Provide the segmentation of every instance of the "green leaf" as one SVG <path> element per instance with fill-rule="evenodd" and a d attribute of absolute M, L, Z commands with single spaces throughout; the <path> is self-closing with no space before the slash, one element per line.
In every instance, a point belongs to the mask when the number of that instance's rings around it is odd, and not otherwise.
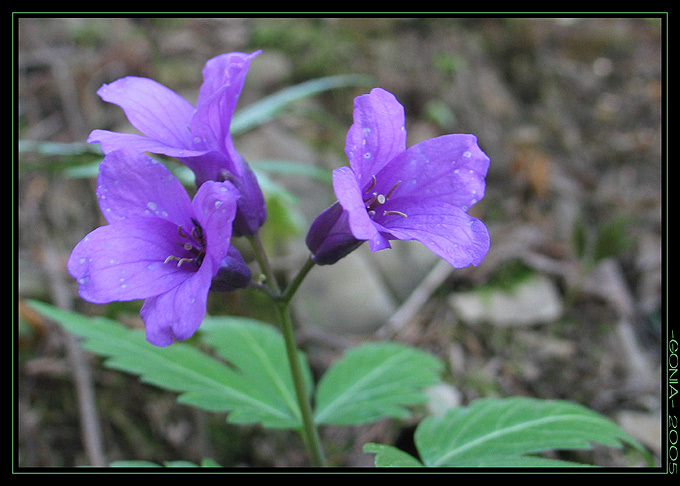
<path fill-rule="evenodd" d="M 231 134 L 239 134 L 274 119 L 286 106 L 295 101 L 306 98 L 331 89 L 369 84 L 371 78 L 365 75 L 349 74 L 324 77 L 307 81 L 285 89 L 261 99 L 236 113 L 233 118 L 230 127 Z"/>
<path fill-rule="evenodd" d="M 316 180 L 323 183 L 332 185 L 332 173 L 330 170 L 305 163 L 296 161 L 274 159 L 255 160 L 248 162 L 255 172 L 264 172 L 270 174 L 278 174 L 290 176 L 300 176 Z"/>
<path fill-rule="evenodd" d="M 267 174 L 256 171 L 258 182 L 265 196 L 267 211 L 267 222 L 261 229 L 260 233 L 265 247 L 269 252 L 273 253 L 282 249 L 287 241 L 303 232 L 305 222 L 305 218 L 299 206 L 297 198 L 285 188 L 270 178 Z"/>
<path fill-rule="evenodd" d="M 301 423 L 301 416 L 289 367 L 283 339 L 277 329 L 268 324 L 248 318 L 236 317 L 206 317 L 201 326 L 201 333 L 205 341 L 216 349 L 218 354 L 241 370 L 241 377 L 246 383 L 251 397 L 256 397 L 257 401 L 251 404 L 243 403 L 229 415 L 229 421 L 235 423 L 244 423 L 261 422 L 271 427 L 298 428 Z M 304 356 L 301 352 L 298 357 L 301 367 L 305 375 L 307 389 L 312 390 L 312 375 Z"/>
<path fill-rule="evenodd" d="M 281 352 L 274 350 L 273 337 L 263 331 L 256 323 L 243 320 L 231 323 L 231 337 L 235 351 L 229 350 L 222 340 L 229 338 L 220 326 L 215 326 L 213 333 L 208 339 L 218 347 L 218 352 L 231 362 L 231 367 L 185 343 L 176 343 L 164 349 L 148 344 L 142 331 L 129 329 L 110 319 L 89 317 L 60 309 L 38 301 L 31 301 L 31 305 L 48 317 L 58 322 L 75 335 L 84 338 L 83 347 L 96 354 L 106 358 L 106 366 L 139 376 L 142 381 L 180 394 L 177 401 L 211 411 L 230 412 L 229 419 L 241 423 L 261 422 L 264 426 L 298 428 L 300 423 L 296 406 L 291 405 L 287 383 L 274 386 L 248 367 L 257 365 L 252 355 L 261 356 L 263 351 L 269 353 L 267 366 L 279 370 L 287 370 L 287 363 L 281 359 Z"/>
<path fill-rule="evenodd" d="M 363 446 L 363 451 L 367 453 L 372 453 L 376 454 L 375 461 L 375 467 L 423 467 L 423 464 L 411 455 L 395 447 L 373 443 L 368 443 Z"/>
<path fill-rule="evenodd" d="M 642 447 L 610 420 L 583 406 L 566 401 L 537 399 L 517 397 L 505 399 L 479 399 L 468 407 L 458 407 L 441 416 L 428 417 L 420 423 L 415 433 L 415 443 L 424 464 L 428 466 L 475 467 L 519 466 L 549 466 L 569 464 L 530 455 L 549 450 L 590 449 L 593 442 L 613 447 L 621 447 L 625 442 L 643 451 Z"/>
<path fill-rule="evenodd" d="M 122 460 L 118 461 L 115 461 L 109 464 L 109 467 L 120 468 L 158 468 L 162 467 L 161 465 L 150 461 L 138 460 Z"/>
<path fill-rule="evenodd" d="M 315 420 L 317 424 L 329 424 L 344 425 L 366 423 L 383 417 L 406 418 L 410 415 L 407 407 L 425 401 L 424 388 L 437 382 L 443 366 L 441 362 L 433 356 L 419 350 L 398 343 L 369 343 L 348 351 L 345 356 L 327 371 L 319 383 L 316 395 L 316 407 Z"/>

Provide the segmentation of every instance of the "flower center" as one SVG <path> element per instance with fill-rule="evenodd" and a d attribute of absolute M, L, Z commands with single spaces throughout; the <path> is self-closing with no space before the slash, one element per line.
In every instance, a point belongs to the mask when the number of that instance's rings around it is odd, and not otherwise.
<path fill-rule="evenodd" d="M 386 195 L 373 191 L 372 193 L 373 188 L 377 185 L 376 175 L 372 175 L 372 184 L 363 192 L 368 196 L 363 198 L 368 215 L 372 218 L 374 218 L 376 214 L 376 210 L 390 199 L 396 189 L 401 183 L 399 180 L 390 190 Z M 407 215 L 400 211 L 392 210 L 382 211 L 382 215 L 398 215 L 403 217 L 407 217 Z"/>
<path fill-rule="evenodd" d="M 201 227 L 197 221 L 192 218 L 193 227 L 188 235 L 179 224 L 178 228 L 178 233 L 181 238 L 177 243 L 185 250 L 184 256 L 179 257 L 174 255 L 168 256 L 164 262 L 177 261 L 177 267 L 180 268 L 185 263 L 195 262 L 198 267 L 201 265 L 206 252 L 205 247 L 205 238 Z"/>

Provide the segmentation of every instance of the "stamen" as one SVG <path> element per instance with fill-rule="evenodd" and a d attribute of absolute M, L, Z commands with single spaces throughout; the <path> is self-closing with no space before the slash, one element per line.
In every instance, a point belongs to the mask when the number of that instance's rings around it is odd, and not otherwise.
<path fill-rule="evenodd" d="M 179 257 L 172 255 L 168 256 L 165 260 L 164 265 L 172 261 L 177 261 L 177 268 L 181 267 L 183 263 L 194 262 L 200 267 L 206 254 L 205 247 L 205 238 L 201 227 L 195 219 L 191 218 L 191 220 L 194 225 L 189 235 L 183 230 L 181 225 L 178 225 L 178 233 L 181 238 L 190 241 L 177 241 L 176 243 L 186 251 L 191 253 L 193 257 Z"/>
<path fill-rule="evenodd" d="M 402 183 L 402 181 L 398 181 L 392 188 L 388 193 L 386 197 L 389 200 L 391 197 L 396 188 Z"/>
<path fill-rule="evenodd" d="M 189 237 L 182 229 L 181 225 L 178 225 L 178 234 L 183 238 L 187 238 Z"/>
<path fill-rule="evenodd" d="M 191 262 L 195 260 L 192 258 L 180 258 L 177 264 L 177 268 L 178 268 L 183 264 L 181 263 L 187 262 Z"/>
<path fill-rule="evenodd" d="M 375 186 L 377 182 L 376 176 L 374 175 L 372 175 L 372 182 L 370 186 L 365 191 L 365 193 L 367 193 L 372 190 Z"/>
<path fill-rule="evenodd" d="M 178 263 L 177 264 L 177 268 L 179 268 L 182 264 L 186 262 L 191 262 L 195 260 L 192 258 L 181 258 L 174 256 L 170 255 L 172 256 L 168 256 L 164 262 L 164 264 L 166 264 L 171 261 L 175 259 Z"/>
<path fill-rule="evenodd" d="M 404 213 L 400 211 L 393 210 L 383 211 L 383 215 L 387 216 L 388 215 L 398 215 L 403 217 L 407 217 L 408 216 Z"/>
<path fill-rule="evenodd" d="M 197 223 L 192 229 L 191 234 L 193 237 L 201 241 L 203 240 L 203 236 L 202 229 Z"/>

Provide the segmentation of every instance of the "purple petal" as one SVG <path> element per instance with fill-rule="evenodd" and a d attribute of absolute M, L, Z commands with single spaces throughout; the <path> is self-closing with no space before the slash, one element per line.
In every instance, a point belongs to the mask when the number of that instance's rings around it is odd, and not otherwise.
<path fill-rule="evenodd" d="M 267 214 L 265 200 L 256 176 L 245 160 L 237 154 L 238 164 L 234 164 L 233 161 L 220 152 L 212 151 L 200 157 L 184 158 L 179 160 L 192 170 L 196 177 L 196 185 L 199 186 L 208 180 L 219 181 L 226 180 L 233 183 L 240 193 L 237 213 L 233 224 L 234 236 L 240 236 L 254 234 L 265 222 Z"/>
<path fill-rule="evenodd" d="M 196 270 L 196 266 L 189 263 L 179 267 L 172 262 L 165 264 L 167 257 L 173 255 L 179 257 L 187 256 L 181 246 L 177 245 L 178 234 L 176 225 L 164 219 L 148 217 L 123 220 L 95 229 L 75 246 L 68 261 L 68 270 L 80 285 L 79 293 L 83 299 L 95 303 L 103 303 L 141 299 L 164 292 L 178 285 L 190 276 Z"/>
<path fill-rule="evenodd" d="M 208 180 L 224 180 L 223 173 L 226 174 L 231 163 L 229 158 L 221 152 L 212 150 L 196 156 L 186 157 L 179 157 L 179 160 L 190 169 L 194 172 L 196 185 L 198 187 Z"/>
<path fill-rule="evenodd" d="M 357 97 L 354 102 L 354 123 L 348 131 L 345 150 L 362 190 L 370 182 L 372 177 L 397 155 L 406 149 L 406 132 L 404 124 L 404 111 L 403 107 L 392 94 L 379 88 L 375 88 L 369 94 Z"/>
<path fill-rule="evenodd" d="M 102 151 L 107 154 L 115 150 L 124 149 L 142 153 L 146 152 L 166 155 L 172 157 L 197 157 L 205 154 L 206 150 L 190 150 L 186 148 L 169 146 L 164 143 L 152 138 L 142 135 L 134 133 L 121 133 L 98 129 L 91 132 L 87 140 L 88 143 L 100 143 Z"/>
<path fill-rule="evenodd" d="M 381 223 L 384 231 L 390 234 L 393 238 L 401 240 L 417 240 L 424 244 L 429 250 L 448 261 L 455 268 L 460 268 L 481 263 L 490 246 L 490 240 L 487 228 L 481 221 L 467 214 L 459 208 L 450 204 L 436 201 L 425 204 L 416 197 L 403 199 L 399 210 L 407 216 L 393 215 L 383 217 Z"/>
<path fill-rule="evenodd" d="M 221 55 L 209 60 L 204 67 L 203 74 L 204 80 L 199 93 L 196 112 L 191 122 L 191 130 L 200 139 L 204 147 L 228 153 L 233 150 L 229 128 L 249 67 L 251 59 L 260 53 L 259 51 L 253 54 L 233 53 Z"/>
<path fill-rule="evenodd" d="M 355 238 L 362 240 L 369 240 L 370 251 L 377 251 L 386 248 L 390 248 L 389 241 L 378 230 L 375 224 L 368 215 L 361 190 L 360 191 L 356 176 L 351 168 L 346 166 L 333 170 L 333 182 L 334 190 L 339 202 L 348 214 L 350 228 Z"/>
<path fill-rule="evenodd" d="M 234 219 L 239 195 L 238 190 L 229 182 L 206 181 L 199 189 L 193 200 L 193 208 L 206 240 L 206 255 L 204 261 L 210 260 L 216 270 L 228 253 L 232 234 L 232 223 Z"/>
<path fill-rule="evenodd" d="M 389 209 L 399 210 L 399 199 L 403 197 L 416 197 L 428 202 L 436 200 L 452 204 L 466 211 L 482 198 L 485 192 L 485 183 L 484 178 L 489 168 L 489 157 L 478 147 L 476 137 L 472 135 L 457 134 L 442 136 L 416 144 L 392 160 L 376 177 L 377 182 L 375 190 L 384 194 L 392 193 Z"/>
<path fill-rule="evenodd" d="M 189 339 L 199 327 L 206 313 L 207 298 L 212 276 L 212 265 L 208 262 L 204 262 L 199 271 L 194 273 L 187 279 L 174 288 L 154 297 L 148 298 L 141 309 L 140 314 L 145 324 L 147 340 L 157 346 L 169 346 L 175 339 L 180 340 Z"/>
<path fill-rule="evenodd" d="M 267 214 L 265 199 L 255 174 L 245 160 L 239 155 L 241 162 L 241 176 L 232 180 L 236 186 L 241 196 L 238 202 L 238 209 L 234 223 L 234 234 L 238 236 L 254 234 L 264 224 Z"/>
<path fill-rule="evenodd" d="M 113 222 L 128 218 L 153 216 L 169 220 L 186 228 L 191 226 L 191 201 L 186 191 L 177 178 L 162 164 L 144 155 L 128 151 L 114 151 L 107 155 L 101 163 L 97 191 L 100 207 L 108 222 Z"/>
<path fill-rule="evenodd" d="M 166 87 L 151 79 L 131 76 L 117 80 L 110 84 L 103 85 L 97 92 L 104 101 L 116 104 L 122 108 L 131 124 L 143 134 L 170 147 L 189 148 L 193 146 L 193 137 L 189 128 L 194 111 L 194 106 L 185 99 Z"/>

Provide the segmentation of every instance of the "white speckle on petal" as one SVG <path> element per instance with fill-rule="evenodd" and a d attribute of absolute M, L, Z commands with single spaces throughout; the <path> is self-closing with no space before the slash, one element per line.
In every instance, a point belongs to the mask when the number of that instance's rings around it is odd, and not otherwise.
<path fill-rule="evenodd" d="M 149 201 L 147 204 L 147 206 L 150 210 L 155 211 L 157 208 L 157 204 L 153 202 Z"/>
<path fill-rule="evenodd" d="M 471 153 L 470 151 L 467 151 L 463 153 L 463 157 L 470 158 L 472 154 Z"/>

